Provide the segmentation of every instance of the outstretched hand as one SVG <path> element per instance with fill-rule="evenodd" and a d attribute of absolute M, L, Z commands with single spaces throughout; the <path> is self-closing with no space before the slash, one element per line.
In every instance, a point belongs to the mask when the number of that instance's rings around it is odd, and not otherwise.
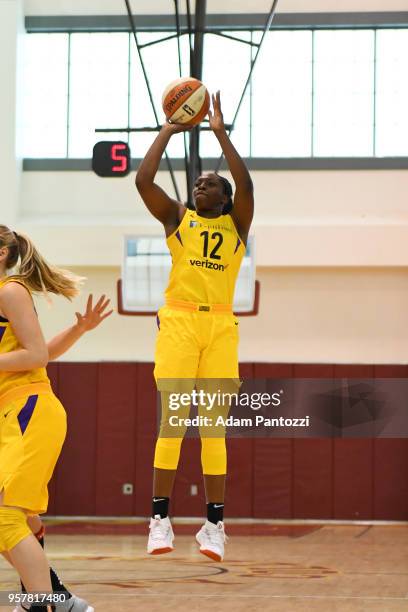
<path fill-rule="evenodd" d="M 105 311 L 110 302 L 110 299 L 106 299 L 106 295 L 102 295 L 93 307 L 93 295 L 89 294 L 87 302 L 86 309 L 84 314 L 77 312 L 75 313 L 77 320 L 76 326 L 79 328 L 82 333 L 89 331 L 95 328 L 105 319 L 113 313 L 113 309 L 105 313 Z"/>
<path fill-rule="evenodd" d="M 225 127 L 221 108 L 220 91 L 217 91 L 215 96 L 213 93 L 211 96 L 213 111 L 209 110 L 208 113 L 209 121 L 211 129 L 215 132 L 225 130 Z"/>

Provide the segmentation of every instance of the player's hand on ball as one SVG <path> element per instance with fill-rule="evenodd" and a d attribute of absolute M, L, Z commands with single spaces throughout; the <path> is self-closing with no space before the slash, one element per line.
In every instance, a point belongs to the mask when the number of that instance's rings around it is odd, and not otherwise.
<path fill-rule="evenodd" d="M 107 307 L 110 303 L 110 299 L 106 299 L 106 295 L 102 295 L 93 307 L 93 295 L 89 294 L 87 302 L 86 309 L 84 314 L 77 312 L 75 313 L 77 320 L 76 326 L 79 328 L 82 333 L 94 329 L 105 319 L 113 313 L 113 309 L 105 313 Z"/>
<path fill-rule="evenodd" d="M 215 96 L 213 93 L 211 96 L 213 112 L 210 109 L 208 113 L 210 126 L 214 132 L 224 130 L 225 128 L 222 111 L 221 108 L 220 91 L 217 91 Z"/>
<path fill-rule="evenodd" d="M 169 131 L 173 134 L 191 130 L 193 126 L 185 124 L 174 123 L 167 121 L 166 122 L 163 126 L 163 129 L 165 129 Z"/>

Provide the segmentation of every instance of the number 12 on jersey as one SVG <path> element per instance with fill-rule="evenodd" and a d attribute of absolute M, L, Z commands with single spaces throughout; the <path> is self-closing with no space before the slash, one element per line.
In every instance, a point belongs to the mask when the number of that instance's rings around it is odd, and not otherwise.
<path fill-rule="evenodd" d="M 203 257 L 208 258 L 208 250 L 210 246 L 213 246 L 209 256 L 212 259 L 221 259 L 221 256 L 217 254 L 217 252 L 221 246 L 223 242 L 223 235 L 219 232 L 215 232 L 211 234 L 211 245 L 210 244 L 209 231 L 204 231 L 199 235 L 204 237 L 203 252 Z M 216 241 L 215 245 L 212 243 Z"/>

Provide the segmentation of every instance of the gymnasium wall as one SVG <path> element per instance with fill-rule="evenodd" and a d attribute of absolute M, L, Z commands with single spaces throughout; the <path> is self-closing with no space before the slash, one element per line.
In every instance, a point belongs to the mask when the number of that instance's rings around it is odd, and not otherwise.
<path fill-rule="evenodd" d="M 407 170 L 335 171 L 253 171 L 256 205 L 253 227 L 257 244 L 257 265 L 263 266 L 408 266 L 408 253 L 404 246 L 408 240 L 408 215 L 404 196 L 408 191 L 408 174 Z M 24 171 L 18 205 L 20 225 L 45 247 L 50 258 L 66 265 L 119 265 L 122 251 L 122 237 L 124 233 L 161 234 L 161 227 L 147 212 L 134 186 L 134 174 L 122 179 L 102 179 L 90 172 L 44 172 Z M 173 193 L 168 173 L 160 172 L 157 181 L 168 193 Z M 75 249 L 64 237 L 70 228 L 76 233 Z M 185 182 L 182 173 L 175 174 L 182 189 Z"/>
<path fill-rule="evenodd" d="M 48 366 L 54 388 L 67 410 L 69 427 L 67 439 L 50 486 L 49 515 L 97 515 L 148 516 L 150 512 L 152 467 L 156 430 L 156 397 L 152 375 L 152 363 L 107 363 L 64 363 Z M 228 444 L 228 478 L 226 506 L 228 517 L 377 520 L 408 520 L 408 484 L 405 475 L 408 456 L 408 441 L 404 439 L 229 439 Z M 408 375 L 407 367 L 359 367 L 332 365 L 311 366 L 280 364 L 247 363 L 242 366 L 241 372 L 246 378 L 258 377 L 404 377 Z M 205 506 L 201 473 L 199 440 L 188 439 L 183 442 L 180 466 L 172 499 L 171 514 L 177 516 L 202 516 Z M 123 495 L 123 484 L 133 484 L 133 495 Z"/>
<path fill-rule="evenodd" d="M 408 329 L 408 277 L 406 268 L 333 268 L 267 267 L 258 269 L 257 276 L 261 282 L 261 302 L 259 316 L 240 318 L 240 362 L 337 363 L 390 364 L 407 363 Z M 65 361 L 153 361 L 156 326 L 155 317 L 124 317 L 114 313 L 99 329 L 89 333 L 61 359 Z M 37 300 L 37 308 L 47 339 L 74 322 L 74 311 L 83 309 L 88 291 L 98 295 L 105 293 L 116 303 L 116 282 L 120 274 L 119 267 L 74 268 L 74 272 L 87 277 L 82 296 L 72 304 L 61 298 L 52 298 L 54 305 L 50 306 L 41 298 Z M 71 248 L 76 248 L 74 233 Z"/>

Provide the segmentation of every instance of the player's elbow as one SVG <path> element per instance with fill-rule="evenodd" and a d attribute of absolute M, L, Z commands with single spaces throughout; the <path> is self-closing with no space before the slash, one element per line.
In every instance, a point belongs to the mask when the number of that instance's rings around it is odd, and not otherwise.
<path fill-rule="evenodd" d="M 140 193 L 141 193 L 146 190 L 146 188 L 150 185 L 151 185 L 152 181 L 144 172 L 139 170 L 136 175 L 135 182 L 136 187 L 139 192 Z"/>
<path fill-rule="evenodd" d="M 49 355 L 48 348 L 46 345 L 43 347 L 39 347 L 32 351 L 31 352 L 32 361 L 31 366 L 33 368 L 41 368 L 46 367 L 49 361 Z"/>

